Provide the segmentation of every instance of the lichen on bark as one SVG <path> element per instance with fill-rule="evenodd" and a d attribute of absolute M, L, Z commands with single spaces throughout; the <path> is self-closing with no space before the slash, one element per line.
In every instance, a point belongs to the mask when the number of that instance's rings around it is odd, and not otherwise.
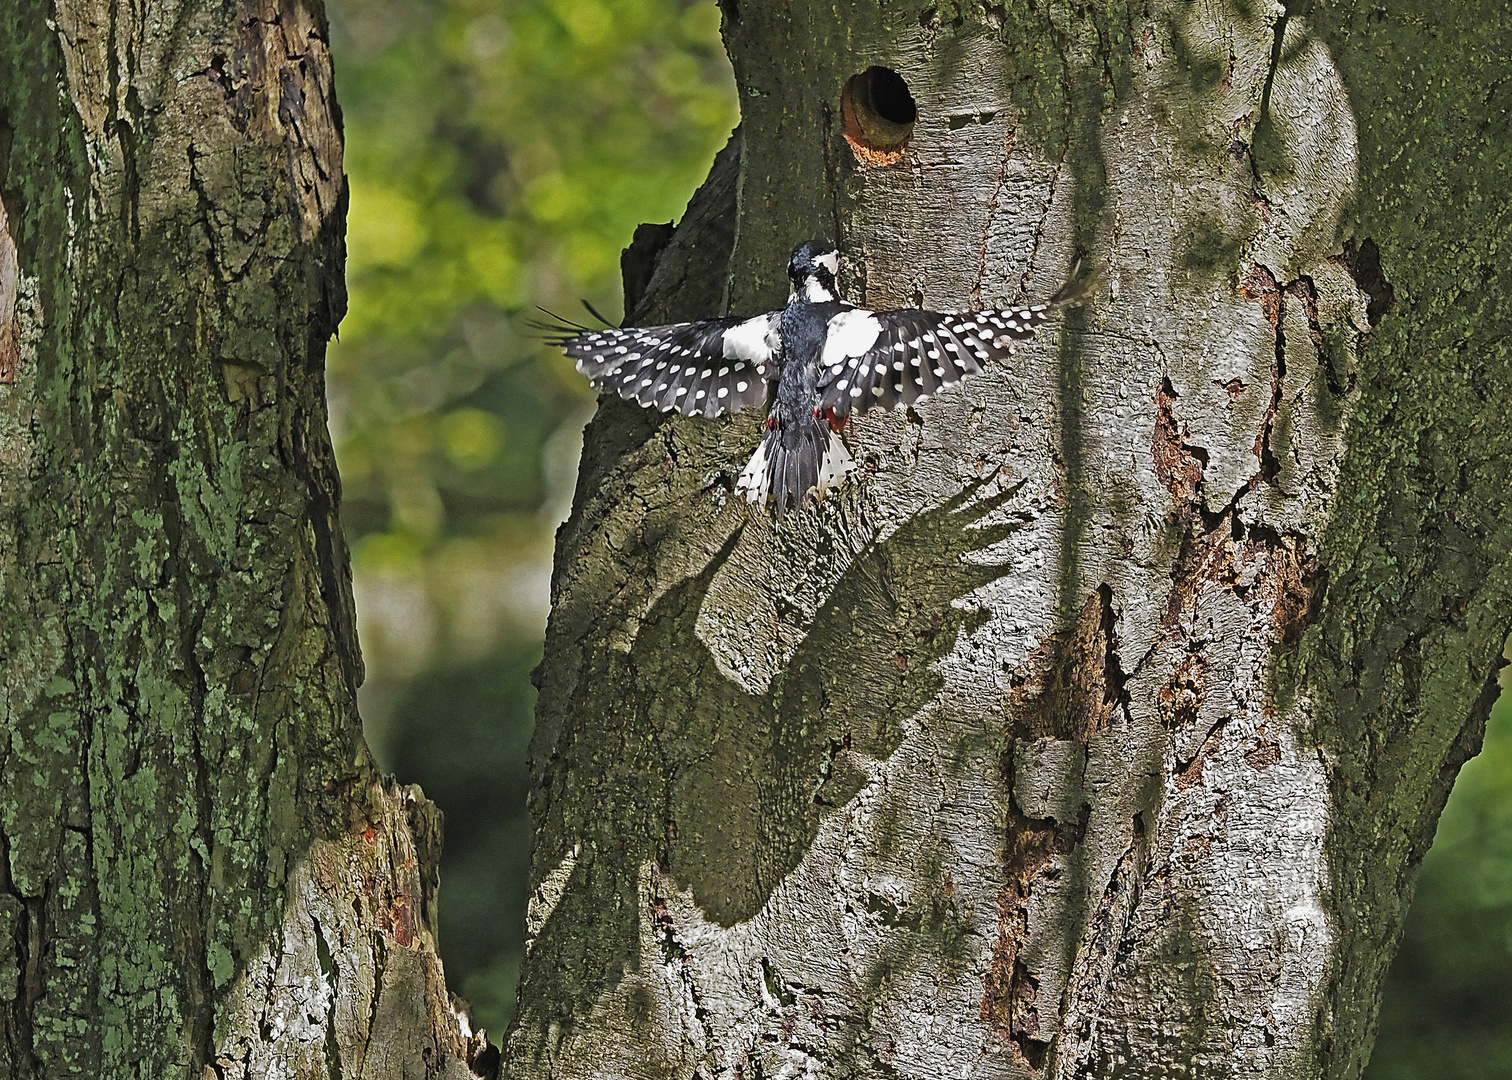
<path fill-rule="evenodd" d="M 0 1072 L 13 1077 L 466 1075 L 481 1051 L 448 1002 L 434 943 L 434 871 L 440 824 L 424 800 L 381 780 L 363 745 L 354 696 L 362 674 L 324 401 L 324 346 L 344 311 L 342 228 L 346 195 L 325 18 L 318 2 L 27 0 L 0 11 L 0 191 L 6 225 L 0 251 L 0 485 L 0 652 L 4 657 L 0 790 L 0 955 Z"/>

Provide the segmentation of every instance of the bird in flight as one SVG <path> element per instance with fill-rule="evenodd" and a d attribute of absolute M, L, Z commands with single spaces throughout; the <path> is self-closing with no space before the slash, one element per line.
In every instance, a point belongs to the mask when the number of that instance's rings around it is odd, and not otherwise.
<path fill-rule="evenodd" d="M 548 340 L 562 348 L 594 387 L 660 410 L 710 418 L 760 405 L 769 408 L 763 438 L 735 486 L 753 504 L 773 499 L 779 514 L 837 483 L 855 466 L 840 434 L 852 413 L 916 403 L 1011 353 L 1014 342 L 1029 339 L 1052 311 L 1081 302 L 1092 290 L 1096 274 L 1064 288 L 1045 304 L 950 314 L 914 308 L 872 312 L 842 300 L 835 289 L 840 253 L 830 241 L 816 238 L 796 246 L 787 269 L 792 290 L 785 308 L 746 319 L 726 317 L 662 326 L 589 329 L 566 324 L 551 326 Z"/>

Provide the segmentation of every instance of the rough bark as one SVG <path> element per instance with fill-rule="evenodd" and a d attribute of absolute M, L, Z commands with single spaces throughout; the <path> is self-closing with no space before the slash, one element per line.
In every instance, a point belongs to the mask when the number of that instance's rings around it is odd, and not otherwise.
<path fill-rule="evenodd" d="M 9 1077 L 464 1077 L 480 1049 L 448 1001 L 434 945 L 439 816 L 417 791 L 381 781 L 363 744 L 353 696 L 362 676 L 324 400 L 324 346 L 344 310 L 342 229 L 346 194 L 324 14 L 317 0 L 12 0 L 0 7 L 0 644 L 4 671 L 0 790 L 0 1074 Z"/>
<path fill-rule="evenodd" d="M 1080 257 L 1108 267 L 1109 288 L 1004 365 L 904 415 L 867 415 L 851 431 L 863 475 L 813 511 L 775 521 L 730 499 L 761 418 L 688 422 L 606 400 L 589 428 L 573 515 L 560 534 L 533 755 L 536 840 L 520 1007 L 503 1053 L 511 1077 L 1356 1076 L 1369 1055 L 1377 1000 L 1419 862 L 1459 765 L 1477 749 L 1512 611 L 1512 518 L 1508 488 L 1507 147 L 1496 143 L 1512 91 L 1506 6 L 1444 3 L 1341 10 L 1230 4 L 726 3 L 725 32 L 742 96 L 741 144 L 715 167 L 634 314 L 641 323 L 778 307 L 790 245 L 826 233 L 848 254 L 844 290 L 865 305 L 981 306 L 1050 295 Z M 842 85 L 875 63 L 901 74 L 919 109 L 903 152 L 848 142 Z"/>

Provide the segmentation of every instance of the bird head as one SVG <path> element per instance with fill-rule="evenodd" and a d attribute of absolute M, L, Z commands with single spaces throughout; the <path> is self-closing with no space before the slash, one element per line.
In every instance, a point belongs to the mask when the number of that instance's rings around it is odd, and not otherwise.
<path fill-rule="evenodd" d="M 835 245 L 824 239 L 813 239 L 798 245 L 793 251 L 788 269 L 793 295 L 812 302 L 834 301 L 837 297 L 836 283 L 839 261 L 839 252 Z"/>

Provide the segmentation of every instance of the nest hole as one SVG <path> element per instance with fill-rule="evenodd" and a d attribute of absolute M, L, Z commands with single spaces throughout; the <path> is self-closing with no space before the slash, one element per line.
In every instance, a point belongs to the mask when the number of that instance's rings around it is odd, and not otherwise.
<path fill-rule="evenodd" d="M 859 163 L 866 166 L 886 165 L 902 159 L 905 147 L 911 139 L 917 118 L 917 107 L 905 80 L 896 72 L 888 68 L 874 65 L 850 77 L 844 85 L 841 102 L 844 133 Z"/>

